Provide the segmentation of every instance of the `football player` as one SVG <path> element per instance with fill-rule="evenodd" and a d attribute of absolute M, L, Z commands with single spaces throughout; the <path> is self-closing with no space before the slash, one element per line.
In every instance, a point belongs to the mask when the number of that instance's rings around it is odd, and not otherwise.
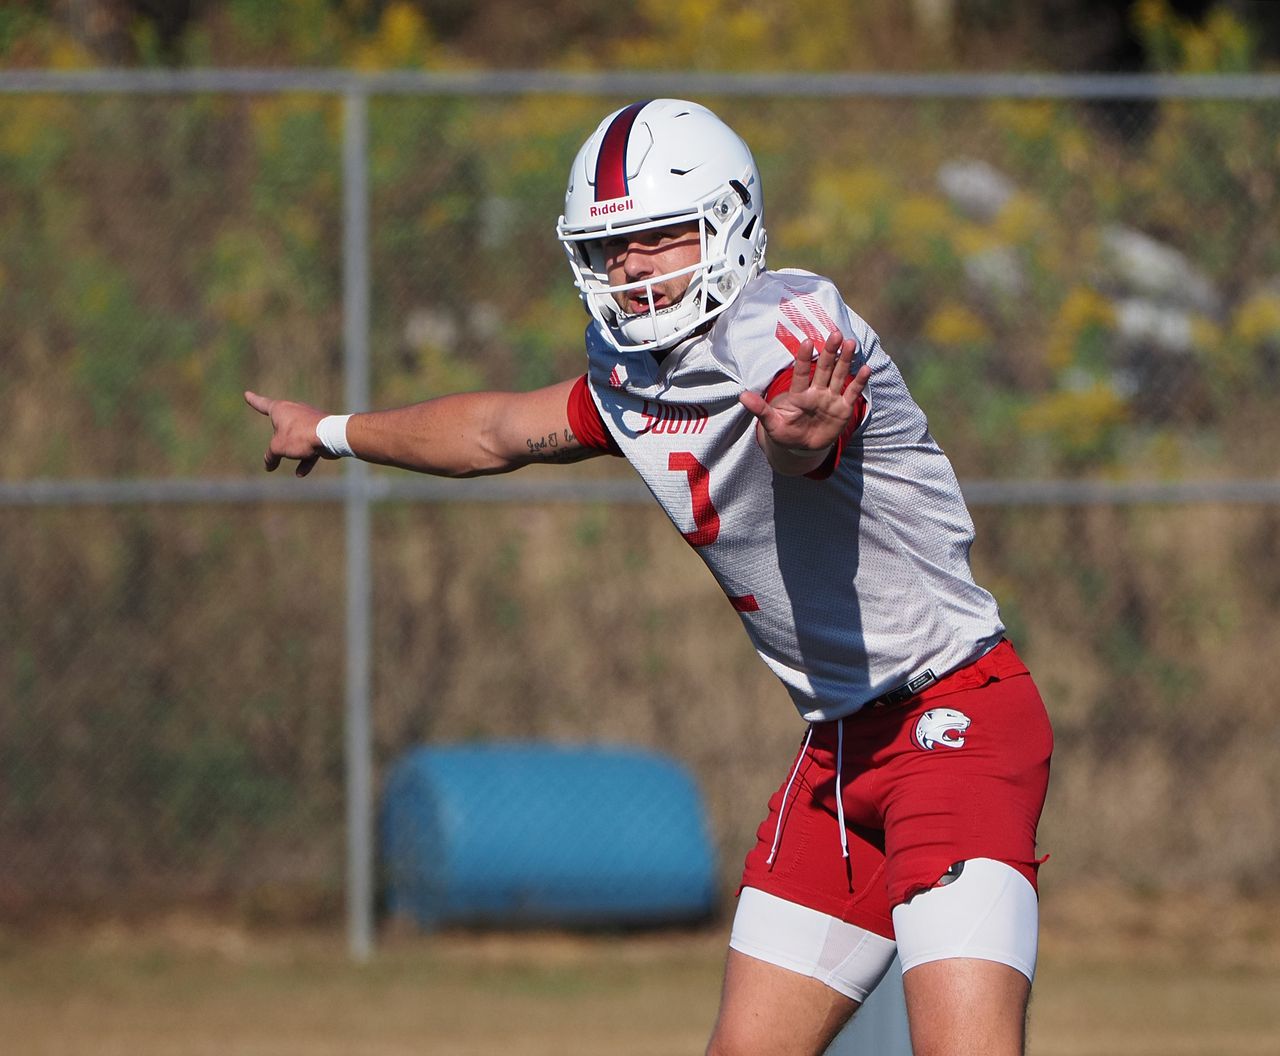
<path fill-rule="evenodd" d="M 805 725 L 800 751 L 783 774 L 745 863 L 718 1016 L 708 1049 L 712 1054 L 821 1054 L 899 954 L 915 1054 L 1021 1054 L 1038 928 L 1036 829 L 1047 786 L 1052 735 L 1040 694 L 1005 633 L 995 600 L 970 574 L 973 527 L 952 467 L 878 337 L 828 279 L 803 270 L 767 270 L 763 188 L 750 149 L 732 129 L 696 102 L 661 99 L 635 103 L 605 117 L 573 161 L 558 233 L 587 313 L 585 373 L 533 392 L 471 392 L 372 413 L 330 415 L 303 404 L 246 393 L 248 404 L 272 420 L 266 469 L 292 459 L 303 476 L 321 459 L 348 456 L 431 474 L 463 477 L 606 455 L 626 457 L 721 586 L 763 662 L 779 677 Z"/>

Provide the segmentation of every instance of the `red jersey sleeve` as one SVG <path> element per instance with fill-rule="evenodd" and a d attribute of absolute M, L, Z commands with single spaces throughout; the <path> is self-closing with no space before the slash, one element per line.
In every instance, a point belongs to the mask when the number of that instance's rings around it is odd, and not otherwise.
<path fill-rule="evenodd" d="M 585 374 L 574 384 L 568 399 L 567 412 L 569 426 L 577 440 L 585 447 L 606 452 L 621 457 L 622 453 L 616 442 L 606 428 L 604 421 L 588 389 L 587 378 Z"/>
<path fill-rule="evenodd" d="M 838 437 L 831 452 L 822 465 L 806 474 L 807 478 L 821 480 L 828 478 L 837 468 L 847 443 L 861 424 L 866 412 L 867 402 L 864 396 L 860 394 L 855 401 L 853 414 L 848 424 Z M 794 368 L 790 366 L 777 373 L 764 393 L 764 398 L 771 403 L 780 393 L 790 390 Z M 851 377 L 845 381 L 846 386 L 852 381 Z"/>

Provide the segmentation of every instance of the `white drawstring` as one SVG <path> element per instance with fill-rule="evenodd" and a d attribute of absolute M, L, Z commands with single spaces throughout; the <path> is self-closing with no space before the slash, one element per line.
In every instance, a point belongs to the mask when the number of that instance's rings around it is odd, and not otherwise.
<path fill-rule="evenodd" d="M 837 731 L 838 735 L 835 783 L 835 791 L 840 838 L 843 859 L 849 859 L 849 854 L 843 805 L 841 784 L 843 755 L 843 719 L 838 719 L 837 724 Z"/>
<path fill-rule="evenodd" d="M 801 749 L 790 777 L 785 787 L 779 809 L 774 839 L 766 864 L 772 864 L 779 844 L 784 815 L 791 788 L 795 780 L 808 748 L 813 730 L 812 724 L 810 723 Z"/>

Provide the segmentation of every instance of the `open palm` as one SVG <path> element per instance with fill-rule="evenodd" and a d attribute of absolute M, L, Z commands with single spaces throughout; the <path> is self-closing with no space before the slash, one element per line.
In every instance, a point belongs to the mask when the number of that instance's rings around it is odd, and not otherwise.
<path fill-rule="evenodd" d="M 770 401 L 753 392 L 743 392 L 740 401 L 758 420 L 760 427 L 774 444 L 793 452 L 824 451 L 834 443 L 853 417 L 858 397 L 862 395 L 870 375 L 869 367 L 864 364 L 854 372 L 853 365 L 858 346 L 854 339 L 845 339 L 839 330 L 833 330 L 826 338 L 818 355 L 814 356 L 814 341 L 805 339 L 794 352 L 795 361 L 790 388 Z"/>

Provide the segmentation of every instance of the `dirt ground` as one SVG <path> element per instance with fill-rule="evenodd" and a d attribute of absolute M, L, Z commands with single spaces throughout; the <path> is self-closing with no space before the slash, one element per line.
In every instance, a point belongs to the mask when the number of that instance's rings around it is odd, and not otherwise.
<path fill-rule="evenodd" d="M 419 935 L 394 927 L 381 934 L 376 958 L 364 966 L 351 963 L 337 931 L 264 933 L 201 917 L 173 914 L 141 923 L 105 922 L 0 933 L 0 1051 L 7 1056 L 240 1056 L 510 1056 L 633 1056 L 700 1054 L 716 1007 L 726 928 L 719 926 L 695 932 L 590 936 L 544 933 Z M 1280 905 L 1231 899 L 1119 898 L 1105 892 L 1078 892 L 1056 900 L 1046 919 L 1031 1020 L 1031 1054 L 1038 1056 L 1272 1056 L 1280 1050 Z"/>

